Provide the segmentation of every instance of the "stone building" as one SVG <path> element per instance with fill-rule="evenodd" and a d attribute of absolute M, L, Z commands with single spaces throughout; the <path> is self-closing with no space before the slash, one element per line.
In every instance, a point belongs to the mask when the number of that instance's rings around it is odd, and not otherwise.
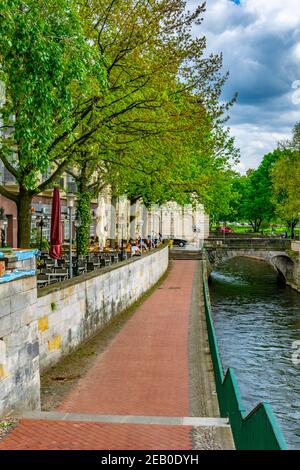
<path fill-rule="evenodd" d="M 153 206 L 147 209 L 140 200 L 133 204 L 125 197 L 111 198 L 108 191 L 101 196 L 102 202 L 105 206 L 104 212 L 105 216 L 104 228 L 106 240 L 114 240 L 118 241 L 138 238 L 140 236 L 144 238 L 158 238 L 159 234 L 164 238 L 182 238 L 195 245 L 201 245 L 201 241 L 208 237 L 209 227 L 209 220 L 201 204 L 181 206 L 174 202 L 167 203 L 162 206 Z M 52 197 L 52 190 L 48 190 L 34 197 L 32 203 L 32 235 L 33 241 L 39 229 L 37 221 L 42 211 L 48 216 L 48 221 L 43 228 L 43 237 L 49 240 Z M 17 209 L 15 203 L 0 195 L 0 206 L 7 217 L 6 241 L 8 246 L 17 247 Z M 61 219 L 63 240 L 69 240 L 69 225 L 66 194 L 62 188 L 61 195 L 61 201 L 62 215 Z M 5 169 L 0 160 L 0 182 L 9 190 L 18 190 L 14 177 Z M 90 229 L 90 236 L 97 236 L 97 209 L 100 198 L 91 202 L 91 209 L 92 221 Z M 68 174 L 61 177 L 60 186 L 71 192 L 76 192 L 76 185 Z M 75 221 L 75 211 L 73 211 L 73 218 Z M 76 232 L 73 228 L 73 237 Z"/>

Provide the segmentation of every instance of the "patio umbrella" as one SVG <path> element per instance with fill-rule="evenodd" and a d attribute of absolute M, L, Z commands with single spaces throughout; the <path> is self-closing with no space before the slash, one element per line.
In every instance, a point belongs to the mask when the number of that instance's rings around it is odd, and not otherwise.
<path fill-rule="evenodd" d="M 96 234 L 99 240 L 99 245 L 102 250 L 105 246 L 106 241 L 105 226 L 105 217 L 106 219 L 105 210 L 105 202 L 103 197 L 98 198 L 98 206 L 96 212 Z"/>
<path fill-rule="evenodd" d="M 51 258 L 56 259 L 61 258 L 61 246 L 62 242 L 61 238 L 61 212 L 60 193 L 58 188 L 54 188 L 52 204 L 51 221 L 51 240 L 50 244 L 51 244 L 49 253 Z"/>

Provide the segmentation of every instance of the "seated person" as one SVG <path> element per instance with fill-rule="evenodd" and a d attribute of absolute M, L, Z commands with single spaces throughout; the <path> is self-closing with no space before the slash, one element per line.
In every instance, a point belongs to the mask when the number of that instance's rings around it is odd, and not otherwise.
<path fill-rule="evenodd" d="M 127 252 L 130 253 L 131 251 L 131 241 L 127 242 L 124 249 L 126 253 Z"/>
<path fill-rule="evenodd" d="M 146 240 L 142 240 L 141 245 L 143 251 L 148 251 L 148 246 Z"/>
<path fill-rule="evenodd" d="M 100 248 L 98 244 L 94 244 L 91 248 L 90 251 L 93 253 L 98 253 L 100 252 Z"/>
<path fill-rule="evenodd" d="M 112 251 L 111 250 L 110 242 L 108 240 L 106 243 L 103 251 L 106 252 Z"/>
<path fill-rule="evenodd" d="M 132 256 L 140 255 L 141 253 L 141 251 L 137 244 L 138 243 L 133 242 L 131 245 L 131 252 Z"/>

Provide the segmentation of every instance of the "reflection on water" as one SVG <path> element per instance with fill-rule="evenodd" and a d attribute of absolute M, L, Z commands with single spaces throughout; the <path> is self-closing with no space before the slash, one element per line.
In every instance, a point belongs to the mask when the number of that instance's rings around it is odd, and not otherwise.
<path fill-rule="evenodd" d="M 212 273 L 212 282 L 210 286 L 210 292 L 214 322 L 222 361 L 224 369 L 231 366 L 237 375 L 239 386 L 245 410 L 249 411 L 259 402 L 264 401 L 270 403 L 288 444 L 289 448 L 300 449 L 300 365 L 293 365 L 291 358 L 293 352 L 292 345 L 294 341 L 300 340 L 300 294 L 285 286 L 279 281 L 275 272 L 264 262 L 243 258 L 234 258 Z"/>

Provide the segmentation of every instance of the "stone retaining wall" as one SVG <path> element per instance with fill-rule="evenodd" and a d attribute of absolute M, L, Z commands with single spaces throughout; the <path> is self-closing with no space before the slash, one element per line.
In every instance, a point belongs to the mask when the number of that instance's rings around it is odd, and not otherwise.
<path fill-rule="evenodd" d="M 37 292 L 35 277 L 29 277 L 0 285 L 0 416 L 11 410 L 40 409 L 40 370 L 52 365 L 75 348 L 83 341 L 92 336 L 97 330 L 110 321 L 113 317 L 132 304 L 145 292 L 155 284 L 168 268 L 168 248 L 165 247 L 140 258 L 130 260 L 109 268 L 102 269 L 100 273 L 95 272 L 42 289 Z"/>

